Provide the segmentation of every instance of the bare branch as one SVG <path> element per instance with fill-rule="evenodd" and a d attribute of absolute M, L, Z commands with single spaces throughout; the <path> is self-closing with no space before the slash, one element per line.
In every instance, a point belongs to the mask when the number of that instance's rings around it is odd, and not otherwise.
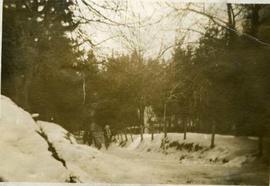
<path fill-rule="evenodd" d="M 249 34 L 240 32 L 237 30 L 233 28 L 227 27 L 228 23 L 217 17 L 209 14 L 204 11 L 197 10 L 192 8 L 190 8 L 190 6 L 185 7 L 187 8 L 178 8 L 169 4 L 167 4 L 175 10 L 178 11 L 190 11 L 206 17 L 210 20 L 215 24 L 227 30 L 232 32 L 237 35 L 241 36 L 241 35 L 258 43 L 265 46 L 270 47 L 270 43 L 265 42 L 261 40 L 256 37 Z M 236 14 L 238 15 L 241 13 L 239 12 Z"/>

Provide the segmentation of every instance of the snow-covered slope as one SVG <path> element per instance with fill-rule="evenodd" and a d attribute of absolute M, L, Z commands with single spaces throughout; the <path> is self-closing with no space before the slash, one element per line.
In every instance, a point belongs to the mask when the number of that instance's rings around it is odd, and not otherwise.
<path fill-rule="evenodd" d="M 90 146 L 73 143 L 66 137 L 67 132 L 57 124 L 41 121 L 37 122 L 41 129 L 46 135 L 48 139 L 52 144 L 56 150 L 59 157 L 64 160 L 67 168 L 75 178 L 75 180 L 82 182 L 105 182 L 109 183 L 113 182 L 122 183 L 129 183 L 133 180 L 140 180 L 140 183 L 145 183 L 145 175 L 149 174 L 152 170 L 147 167 L 147 165 L 141 165 L 136 162 L 124 160 L 119 157 L 108 154 L 107 155 L 104 151 L 100 151 Z"/>
<path fill-rule="evenodd" d="M 47 182 L 64 182 L 69 176 L 65 167 L 58 161 L 52 157 L 52 153 L 48 149 L 48 144 L 36 131 L 39 129 L 35 122 L 31 117 L 31 115 L 16 105 L 8 98 L 2 95 L 1 96 L 1 101 L 0 134 L 0 176 L 4 181 L 8 181 Z"/>
<path fill-rule="evenodd" d="M 255 160 L 257 152 L 257 138 L 239 137 L 230 136 L 222 135 L 216 135 L 215 140 L 215 146 L 212 150 L 210 147 L 211 135 L 207 134 L 189 133 L 187 135 L 187 139 L 183 141 L 183 134 L 177 133 L 169 133 L 166 142 L 162 144 L 163 134 L 155 134 L 153 141 L 150 134 L 144 134 L 144 139 L 141 143 L 140 135 L 133 135 L 133 143 L 130 138 L 125 147 L 128 150 L 140 153 L 155 154 L 166 154 L 167 156 L 171 156 L 178 160 L 180 159 L 181 163 L 190 163 L 190 161 L 198 163 L 220 163 L 226 166 L 242 166 L 243 163 L 247 163 Z"/>

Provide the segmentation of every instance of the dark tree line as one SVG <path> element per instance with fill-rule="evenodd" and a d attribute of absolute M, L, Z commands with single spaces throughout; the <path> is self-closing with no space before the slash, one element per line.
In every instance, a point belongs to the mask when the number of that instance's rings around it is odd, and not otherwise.
<path fill-rule="evenodd" d="M 40 114 L 40 119 L 58 122 L 69 128 L 75 123 L 76 119 L 82 120 L 75 116 L 82 112 L 82 106 L 83 100 L 82 96 L 83 73 L 88 72 L 87 77 L 94 76 L 96 70 L 95 60 L 93 54 L 89 53 L 88 59 L 82 60 L 82 51 L 78 50 L 78 47 L 74 47 L 77 43 L 73 39 L 67 37 L 67 33 L 74 31 L 78 26 L 78 22 L 74 21 L 72 9 L 75 5 L 73 1 L 17 0 L 8 0 L 4 1 L 3 18 L 3 45 L 2 68 L 2 93 L 12 98 L 18 104 L 32 113 L 36 112 Z"/>

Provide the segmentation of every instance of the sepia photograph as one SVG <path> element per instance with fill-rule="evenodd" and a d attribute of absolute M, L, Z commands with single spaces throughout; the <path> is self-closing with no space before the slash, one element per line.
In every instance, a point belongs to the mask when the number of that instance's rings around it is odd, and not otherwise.
<path fill-rule="evenodd" d="M 207 185 L 270 185 L 270 179 L 270 3 L 259 4 L 255 1 L 245 2 L 216 1 L 146 0 L 4 0 L 0 2 L 2 24 L 1 55 L 0 148 L 0 184 L 16 183 L 66 184 L 75 185 L 80 183 L 116 185 L 122 184 Z"/>

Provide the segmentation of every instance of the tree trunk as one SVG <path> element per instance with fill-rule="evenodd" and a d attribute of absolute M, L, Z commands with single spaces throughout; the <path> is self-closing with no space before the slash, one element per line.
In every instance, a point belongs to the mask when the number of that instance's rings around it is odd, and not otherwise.
<path fill-rule="evenodd" d="M 178 124 L 178 117 L 176 113 L 175 115 L 174 122 L 174 126 L 175 130 L 179 131 L 177 130 L 179 130 L 178 127 L 179 129 Z"/>
<path fill-rule="evenodd" d="M 128 141 L 128 139 L 127 135 L 126 130 L 124 130 L 125 140 L 126 141 Z"/>
<path fill-rule="evenodd" d="M 139 110 L 140 118 L 140 129 L 141 141 L 143 141 L 144 126 L 144 113 L 145 107 L 141 105 L 140 106 Z"/>
<path fill-rule="evenodd" d="M 141 141 L 143 141 L 143 132 L 144 130 L 142 124 L 140 127 L 140 131 Z"/>
<path fill-rule="evenodd" d="M 151 129 L 151 139 L 153 142 L 154 138 L 154 126 L 152 124 Z"/>
<path fill-rule="evenodd" d="M 83 96 L 83 104 L 85 104 L 86 96 L 86 85 L 85 76 L 83 73 L 83 82 L 82 86 Z"/>
<path fill-rule="evenodd" d="M 232 43 L 234 34 L 232 30 L 236 29 L 235 28 L 235 22 L 233 14 L 233 11 L 232 4 L 228 3 L 227 6 L 227 11 L 228 21 L 227 25 L 229 29 L 233 29 L 231 30 L 227 30 L 227 44 L 229 47 Z"/>
<path fill-rule="evenodd" d="M 214 123 L 212 126 L 212 132 L 211 139 L 211 143 L 210 148 L 214 148 L 215 144 L 214 145 L 215 139 L 215 133 L 216 127 Z"/>
<path fill-rule="evenodd" d="M 185 118 L 183 121 L 183 126 L 184 124 L 183 128 L 184 126 L 184 132 L 183 130 L 184 136 L 184 140 L 186 140 L 187 136 L 187 121 Z"/>
<path fill-rule="evenodd" d="M 164 129 L 164 136 L 166 139 L 167 135 L 167 129 L 166 116 L 166 106 L 167 106 L 165 102 L 164 107 L 164 114 L 163 112 L 164 116 L 163 114 Z"/>

